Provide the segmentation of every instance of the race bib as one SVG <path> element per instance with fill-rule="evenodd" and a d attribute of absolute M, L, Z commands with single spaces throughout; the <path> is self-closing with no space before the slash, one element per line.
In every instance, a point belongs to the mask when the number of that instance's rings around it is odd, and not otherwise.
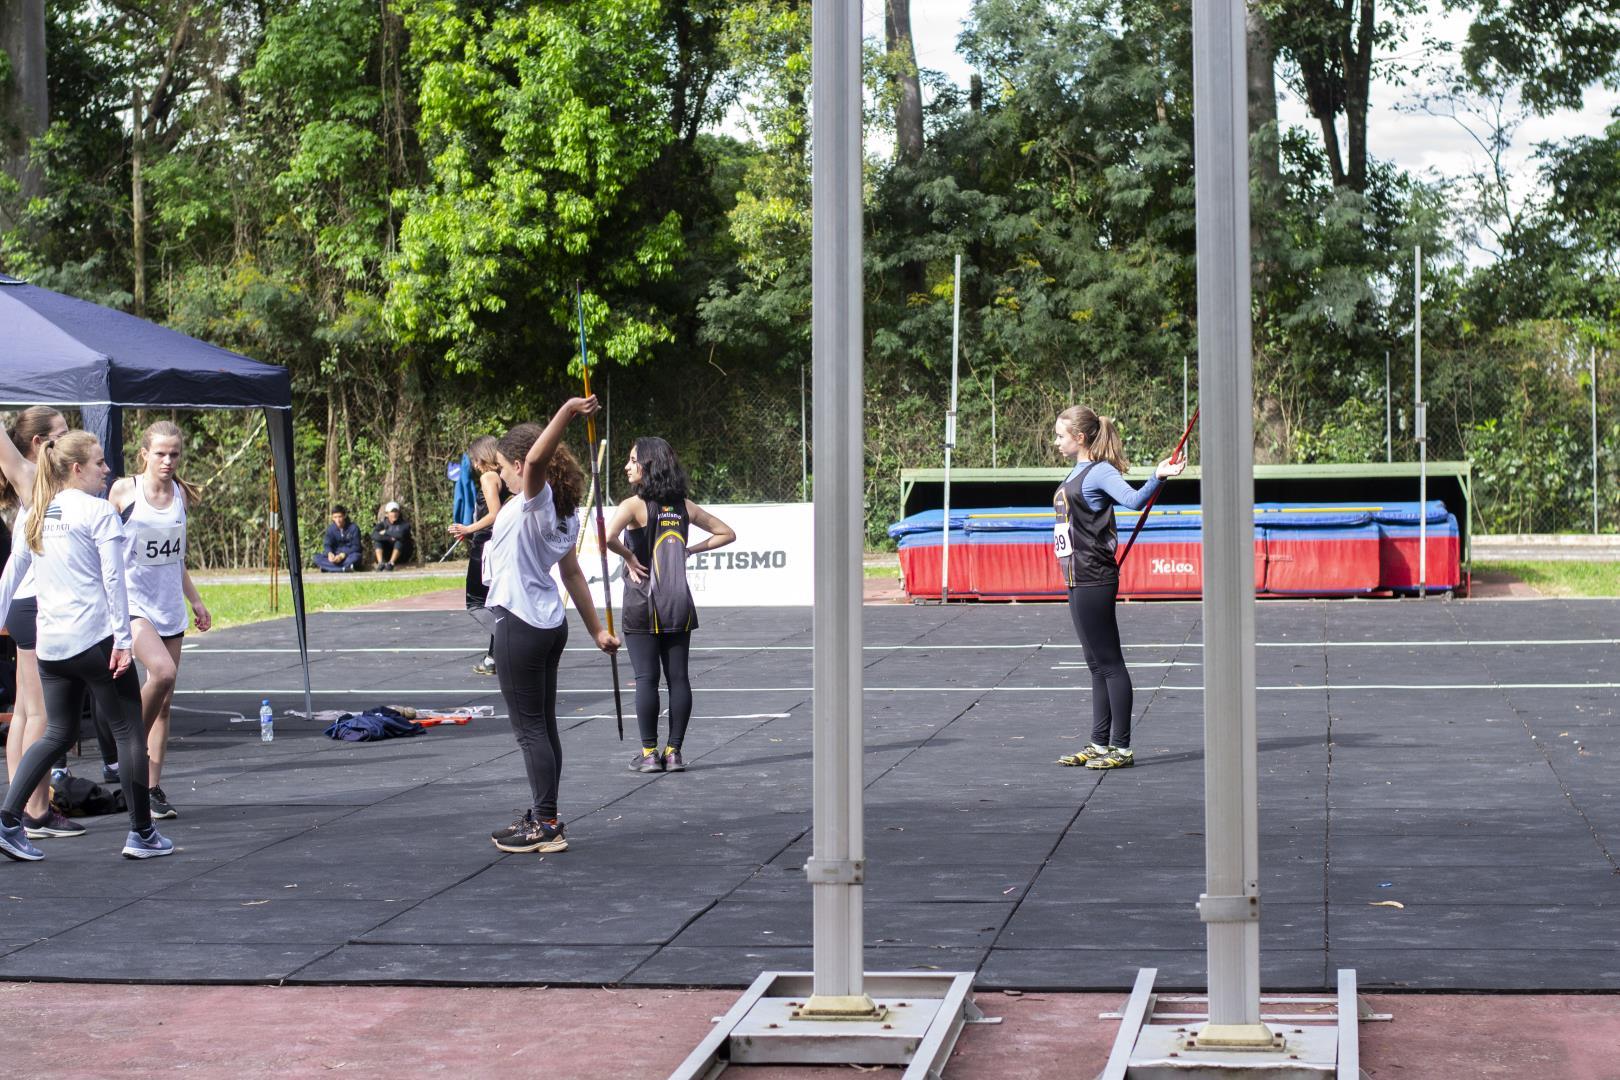
<path fill-rule="evenodd" d="M 1054 553 L 1057 558 L 1062 559 L 1070 557 L 1073 553 L 1069 526 L 1067 522 L 1060 522 L 1054 526 Z"/>
<path fill-rule="evenodd" d="M 144 566 L 166 565 L 181 561 L 184 557 L 185 528 L 182 524 L 163 528 L 142 527 L 135 532 L 135 563 Z"/>

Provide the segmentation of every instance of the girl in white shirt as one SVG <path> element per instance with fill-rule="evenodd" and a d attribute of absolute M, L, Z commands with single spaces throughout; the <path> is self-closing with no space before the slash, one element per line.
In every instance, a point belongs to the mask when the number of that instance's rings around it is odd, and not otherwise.
<path fill-rule="evenodd" d="M 155 820 L 179 816 L 160 786 L 171 716 L 170 712 L 190 604 L 199 633 L 208 631 L 212 619 L 185 566 L 188 512 L 196 503 L 194 488 L 176 474 L 185 447 L 180 427 L 166 420 L 153 423 L 142 436 L 137 458 L 138 475 L 117 480 L 107 496 L 125 525 L 124 563 L 129 599 L 133 654 L 148 673 L 142 688 L 142 718 L 147 741 L 151 811 Z"/>
<path fill-rule="evenodd" d="M 547 853 L 566 850 L 568 844 L 557 808 L 562 753 L 556 718 L 557 675 L 568 632 L 566 615 L 551 572 L 554 565 L 598 647 L 612 654 L 620 643 L 600 625 L 591 593 L 575 554 L 580 526 L 575 512 L 584 492 L 584 478 L 578 463 L 560 442 L 572 417 L 596 412 L 599 406 L 595 396 L 568 400 L 543 430 L 532 422 L 513 427 L 498 443 L 497 456 L 502 478 L 514 495 L 497 514 L 483 558 L 484 576 L 490 587 L 486 605 L 498 619 L 494 629 L 496 670 L 531 786 L 532 806 L 511 825 L 492 834 L 492 840 L 502 851 Z"/>
<path fill-rule="evenodd" d="M 46 735 L 25 753 L 0 811 L 0 853 L 17 860 L 39 860 L 44 854 L 29 841 L 21 816 L 26 797 L 77 737 L 83 697 L 88 694 L 113 731 L 120 748 L 120 777 L 132 825 L 122 852 L 126 857 L 140 859 L 171 854 L 174 845 L 152 826 L 148 796 L 146 749 L 140 718 L 140 689 L 131 664 L 128 604 L 123 565 L 124 530 L 117 514 L 101 495 L 110 470 L 97 439 L 88 432 L 72 431 L 41 446 L 29 511 L 24 512 L 20 538 L 0 578 L 0 619 L 8 613 L 22 577 L 33 567 L 38 599 L 37 656 L 47 719 Z"/>
<path fill-rule="evenodd" d="M 45 734 L 46 718 L 35 651 L 37 604 L 32 574 L 21 582 L 4 624 L 16 647 L 17 695 L 5 746 L 8 780 L 14 780 L 18 764 L 27 750 Z M 39 450 L 45 442 L 63 436 L 70 430 L 62 414 L 49 406 L 34 406 L 20 411 L 9 432 L 0 428 L 0 505 L 20 511 L 30 505 Z M 30 839 L 84 835 L 84 826 L 64 816 L 49 804 L 49 780 L 42 779 L 25 804 L 25 826 Z M 22 544 L 20 524 L 13 529 L 12 547 Z"/>

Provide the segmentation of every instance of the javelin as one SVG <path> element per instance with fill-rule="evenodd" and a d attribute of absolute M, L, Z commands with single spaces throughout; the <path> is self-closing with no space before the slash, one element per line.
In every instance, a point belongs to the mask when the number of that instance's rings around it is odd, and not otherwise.
<path fill-rule="evenodd" d="M 1119 565 L 1123 566 L 1159 494 L 1164 489 L 1162 484 L 1153 494 L 1141 512 L 1133 529 L 1123 552 L 1119 558 Z M 1181 457 L 1190 434 L 1199 417 L 1199 409 L 1195 407 L 1188 424 L 1170 459 L 1173 461 Z"/>
<path fill-rule="evenodd" d="M 588 414 L 586 418 L 591 450 L 591 473 L 598 544 L 602 562 L 602 577 L 607 628 L 610 635 L 614 635 L 614 628 L 604 511 L 601 471 L 598 466 L 597 444 L 594 415 Z M 590 398 L 589 365 L 581 288 L 576 280 L 576 304 L 579 320 L 580 350 L 585 397 Z M 621 686 L 616 654 L 610 653 L 614 696 L 619 738 L 624 740 L 624 727 Z"/>

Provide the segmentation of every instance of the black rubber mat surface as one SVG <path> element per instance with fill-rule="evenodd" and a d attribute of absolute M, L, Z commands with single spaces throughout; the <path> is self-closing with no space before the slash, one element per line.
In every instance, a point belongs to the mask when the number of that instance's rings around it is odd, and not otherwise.
<path fill-rule="evenodd" d="M 521 764 L 503 716 L 380 744 L 338 744 L 284 711 L 302 706 L 296 653 L 285 621 L 187 638 L 165 789 L 182 816 L 161 826 L 180 846 L 176 856 L 139 864 L 121 859 L 122 818 L 91 819 L 85 838 L 43 841 L 43 863 L 0 863 L 0 978 L 129 981 L 744 986 L 761 971 L 810 965 L 810 891 L 800 869 L 811 850 L 811 613 L 806 609 L 706 610 L 691 659 L 696 702 L 684 774 L 637 775 L 624 768 L 637 743 L 616 739 L 608 667 L 576 625 L 561 677 L 567 853 L 503 856 L 487 838 L 528 802 Z M 1620 989 L 1620 718 L 1620 605 L 1596 601 L 1436 602 L 1264 602 L 1257 613 L 1263 976 L 1267 989 L 1324 989 L 1340 967 L 1356 967 L 1363 987 L 1542 990 Z M 1203 888 L 1202 648 L 1197 604 L 1133 604 L 1119 610 L 1137 697 L 1136 769 L 1104 774 L 1054 765 L 1089 735 L 1090 679 L 1062 606 L 873 607 L 866 610 L 866 939 L 869 970 L 978 970 L 982 988 L 1127 990 L 1141 965 L 1157 966 L 1161 988 L 1205 983 L 1204 932 L 1192 905 Z M 472 673 L 484 639 L 463 613 L 335 613 L 311 619 L 318 710 L 397 702 L 422 708 L 502 704 L 495 681 Z M 250 722 L 263 695 L 282 713 L 270 745 Z"/>

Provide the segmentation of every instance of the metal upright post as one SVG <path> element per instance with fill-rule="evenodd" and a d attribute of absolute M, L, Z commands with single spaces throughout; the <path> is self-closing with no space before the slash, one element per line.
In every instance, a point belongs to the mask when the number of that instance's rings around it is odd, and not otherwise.
<path fill-rule="evenodd" d="M 1422 380 L 1422 353 L 1421 290 L 1422 275 L 1421 244 L 1414 247 L 1414 432 L 1419 450 L 1420 467 L 1418 596 L 1421 600 L 1427 596 L 1427 563 L 1426 404 L 1423 399 Z"/>
<path fill-rule="evenodd" d="M 801 362 L 801 501 L 808 501 L 809 497 L 808 478 L 808 441 L 806 383 L 805 368 Z"/>
<path fill-rule="evenodd" d="M 950 402 L 946 417 L 944 444 L 944 477 L 942 539 L 942 574 L 941 603 L 948 601 L 950 578 L 949 574 L 950 536 L 950 487 L 952 456 L 956 442 L 958 394 L 958 361 L 959 345 L 961 257 L 959 253 L 955 257 L 953 283 L 953 314 L 952 363 Z"/>
<path fill-rule="evenodd" d="M 1195 176 L 1204 532 L 1204 562 L 1206 890 L 1198 905 L 1206 926 L 1210 1017 L 1197 1036 L 1203 1046 L 1271 1047 L 1272 1034 L 1260 1017 L 1257 746 L 1255 705 L 1252 379 L 1245 23 L 1243 6 L 1230 0 L 1202 0 L 1194 5 Z"/>
<path fill-rule="evenodd" d="M 1599 533 L 1599 487 L 1598 454 L 1597 400 L 1595 345 L 1590 350 L 1591 414 L 1592 480 L 1593 532 L 1594 536 Z"/>
<path fill-rule="evenodd" d="M 993 367 L 990 374 L 990 386 L 992 462 L 992 469 L 999 468 L 998 455 L 997 415 L 996 380 L 995 371 Z"/>
<path fill-rule="evenodd" d="M 902 1080 L 931 1080 L 941 1075 L 964 1024 L 984 1019 L 970 999 L 972 973 L 865 973 L 863 942 L 863 700 L 862 637 L 863 470 L 862 145 L 862 25 L 860 0 L 819 0 L 813 6 L 812 335 L 815 450 L 813 682 L 812 854 L 805 868 L 812 892 L 813 973 L 763 972 L 672 1075 L 675 1080 L 713 1080 L 729 1063 L 905 1065 Z"/>
<path fill-rule="evenodd" d="M 1385 353 L 1386 440 L 1386 463 L 1392 463 L 1392 406 L 1391 383 L 1390 350 L 1386 348 Z"/>
<path fill-rule="evenodd" d="M 1183 429 L 1186 430 L 1189 426 L 1189 359 L 1184 353 L 1183 368 Z"/>

